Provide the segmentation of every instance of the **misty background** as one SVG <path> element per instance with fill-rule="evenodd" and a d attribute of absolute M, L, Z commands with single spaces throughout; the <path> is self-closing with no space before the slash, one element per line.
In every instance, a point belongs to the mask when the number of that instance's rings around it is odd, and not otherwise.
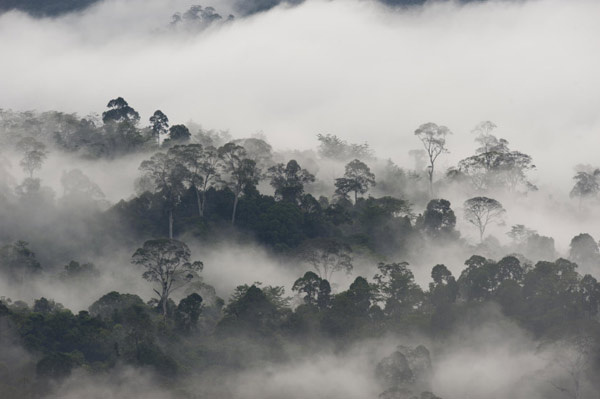
<path fill-rule="evenodd" d="M 214 131 L 221 140 L 258 138 L 272 145 L 274 163 L 295 159 L 317 177 L 305 192 L 334 199 L 334 180 L 343 175 L 346 161 L 329 159 L 319 154 L 317 134 L 333 134 L 350 143 L 367 143 L 374 155 L 366 161 L 379 181 L 367 196 L 401 195 L 390 186 L 388 159 L 408 172 L 421 173 L 409 151 L 423 148 L 414 130 L 427 121 L 450 127 L 447 149 L 436 165 L 437 195 L 452 202 L 459 239 L 450 244 L 409 238 L 402 249 L 386 248 L 386 255 L 355 249 L 353 273 L 338 273 L 331 282 L 333 295 L 346 292 L 359 275 L 371 280 L 379 261 L 408 261 L 416 283 L 425 291 L 430 287 L 432 266 L 444 263 L 458 280 L 470 256 L 477 253 L 497 261 L 522 249 L 506 233 L 520 223 L 553 240 L 553 252 L 529 262 L 571 257 L 572 239 L 582 232 L 600 238 L 598 202 L 581 203 L 570 197 L 575 172 L 597 168 L 600 143 L 600 34 L 600 3 L 593 0 L 461 1 L 279 1 L 205 0 L 200 10 L 184 0 L 91 0 L 64 4 L 0 1 L 0 108 L 4 115 L 58 111 L 99 122 L 108 100 L 121 96 L 138 112 L 143 126 L 157 108 L 166 113 L 171 125 L 186 124 L 192 133 Z M 306 264 L 280 253 L 253 236 L 223 228 L 212 236 L 192 229 L 178 236 L 205 265 L 196 291 L 203 296 L 206 329 L 191 338 L 163 339 L 159 316 L 155 317 L 161 351 L 172 354 L 184 372 L 173 379 L 156 379 L 157 370 L 127 361 L 94 374 L 83 366 L 49 384 L 47 398 L 153 398 L 280 398 L 283 391 L 291 398 L 410 398 L 384 380 L 386 358 L 431 359 L 421 381 L 413 363 L 410 389 L 417 394 L 431 391 L 443 398 L 558 398 L 566 395 L 547 381 L 564 383 L 566 376 L 557 334 L 539 335 L 496 303 L 466 304 L 467 310 L 441 339 L 418 330 L 390 330 L 379 336 L 343 340 L 319 335 L 309 344 L 277 337 L 278 354 L 249 338 L 219 340 L 206 331 L 218 330 L 223 304 L 231 304 L 239 284 L 263 283 L 258 287 L 285 287 L 291 314 L 304 302 L 290 287 L 307 269 Z M 26 283 L 0 279 L 0 297 L 11 298 L 13 313 L 44 296 L 77 314 L 111 291 L 138 295 L 146 302 L 155 296 L 152 287 L 131 264 L 132 254 L 151 233 L 138 234 L 124 216 L 142 194 L 139 166 L 154 150 L 94 159 L 52 148 L 38 173 L 48 196 L 42 205 L 21 203 L 14 190 L 28 176 L 10 139 L 3 139 L 0 154 L 0 183 L 7 206 L 0 210 L 2 246 L 25 239 L 45 272 Z M 506 210 L 502 223 L 489 226 L 485 243 L 465 217 L 462 203 L 471 196 L 465 185 L 446 183 L 445 172 L 476 151 L 474 125 L 488 120 L 498 124 L 493 134 L 508 141 L 511 148 L 530 155 L 536 167 L 526 177 L 538 188 L 521 195 L 500 190 L 492 192 Z M 42 355 L 25 347 L 7 321 L 0 330 L 4 351 L 0 359 L 2 381 L 17 381 L 6 365 L 21 359 L 12 372 L 32 382 Z M 102 190 L 102 196 L 86 203 L 69 202 L 60 177 L 74 168 L 82 171 Z M 426 184 L 408 179 L 410 191 L 401 194 L 412 206 L 411 224 L 425 212 L 428 200 Z M 71 260 L 95 265 L 99 273 L 92 281 L 67 282 L 59 274 Z M 596 263 L 580 264 L 578 272 L 600 278 Z M 596 397 L 594 381 L 583 387 L 578 397 Z M 265 180 L 257 185 L 259 192 L 273 196 L 273 189 Z M 430 353 L 420 358 L 413 353 L 422 344 Z M 178 303 L 192 291 L 181 291 L 172 297 Z"/>

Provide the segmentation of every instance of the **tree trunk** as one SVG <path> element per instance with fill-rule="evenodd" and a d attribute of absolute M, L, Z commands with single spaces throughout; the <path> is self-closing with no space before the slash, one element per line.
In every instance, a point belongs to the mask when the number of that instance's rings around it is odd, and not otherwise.
<path fill-rule="evenodd" d="M 202 192 L 201 212 L 201 216 L 204 217 L 205 206 L 206 202 L 206 188 L 205 186 Z"/>
<path fill-rule="evenodd" d="M 171 208 L 169 211 L 169 238 L 172 239 L 173 239 L 173 211 Z"/>
<path fill-rule="evenodd" d="M 429 191 L 430 197 L 432 200 L 434 195 L 433 190 L 433 178 L 434 168 L 434 164 L 435 163 L 431 162 L 431 166 L 429 172 Z"/>
<path fill-rule="evenodd" d="M 232 215 L 231 224 L 234 225 L 235 223 L 236 213 L 238 201 L 238 196 L 236 193 L 234 200 L 233 210 Z"/>
<path fill-rule="evenodd" d="M 200 193 L 197 186 L 194 186 L 197 200 L 197 203 L 199 215 L 201 217 L 203 217 L 203 208 L 200 196 Z"/>
<path fill-rule="evenodd" d="M 357 192 L 355 189 L 355 206 L 357 202 Z"/>

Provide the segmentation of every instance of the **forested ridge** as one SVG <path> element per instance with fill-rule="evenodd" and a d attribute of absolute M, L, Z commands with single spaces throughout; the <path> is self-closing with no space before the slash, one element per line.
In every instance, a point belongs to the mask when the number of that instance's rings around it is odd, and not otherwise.
<path fill-rule="evenodd" d="M 14 293 L 0 299 L 0 332 L 5 350 L 0 356 L 0 391 L 3 397 L 32 398 L 60 392 L 73 375 L 99 377 L 132 367 L 152 374 L 155 383 L 174 397 L 236 397 L 233 392 L 210 384 L 191 387 L 185 379 L 211 380 L 215 375 L 280 364 L 322 353 L 343 354 L 362 342 L 390 339 L 399 344 L 410 341 L 379 357 L 369 372 L 382 398 L 435 398 L 429 376 L 461 330 L 500 321 L 526 333 L 548 365 L 521 382 L 550 397 L 588 397 L 598 390 L 600 284 L 597 279 L 600 257 L 597 241 L 585 231 L 571 239 L 569 252 L 559 257 L 553 240 L 522 224 L 503 227 L 511 241 L 504 245 L 489 233 L 491 226 L 502 227 L 507 210 L 497 198 L 517 197 L 524 201 L 538 189 L 528 176 L 535 167 L 531 156 L 510 148 L 507 141 L 495 135 L 496 124 L 484 121 L 474 128 L 475 153 L 444 172 L 437 168 L 448 149 L 449 128 L 429 122 L 415 128 L 415 149 L 405 153 L 414 159 L 414 169 L 402 169 L 390 160 L 379 160 L 367 143 L 350 143 L 333 134 L 317 134 L 317 151 L 288 153 L 275 151 L 262 135 L 234 140 L 226 131 L 207 130 L 192 124 L 173 124 L 159 109 L 143 124 L 139 113 L 121 97 L 111 100 L 102 115 L 84 117 L 58 112 L 0 112 L 0 133 L 4 152 L 1 185 L 0 271 L 5 288 Z M 295 275 L 293 285 L 281 286 L 229 276 L 239 286 L 224 298 L 202 274 L 221 265 L 203 260 L 203 250 L 220 243 L 258 245 Z M 134 195 L 111 204 L 100 186 L 80 169 L 46 170 L 53 153 L 79 160 L 86 166 L 124 160 L 138 168 Z M 152 287 L 153 297 L 147 301 L 135 293 L 111 291 L 93 299 L 87 310 L 71 311 L 50 296 L 23 301 L 36 286 L 50 282 L 57 290 L 83 294 L 117 270 L 131 270 L 141 285 Z M 598 170 L 579 167 L 570 194 L 573 208 L 581 211 L 598 205 Z M 412 263 L 423 264 L 435 253 L 448 253 L 448 263 L 462 257 L 462 265 L 429 264 L 427 284 L 417 284 Z M 453 204 L 438 195 L 455 189 L 470 194 L 462 204 Z M 59 174 L 63 193 L 57 193 L 40 177 L 41 173 Z M 476 238 L 467 240 L 456 226 L 460 216 Z M 12 175 L 11 159 L 23 170 L 22 181 Z M 114 253 L 118 257 L 116 269 L 102 263 Z M 323 169 L 337 172 L 331 181 L 321 178 Z M 249 261 L 242 256 L 235 259 L 241 264 Z"/>

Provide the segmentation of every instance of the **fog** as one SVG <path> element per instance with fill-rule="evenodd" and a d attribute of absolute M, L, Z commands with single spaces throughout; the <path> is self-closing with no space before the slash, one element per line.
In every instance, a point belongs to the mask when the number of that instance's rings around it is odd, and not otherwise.
<path fill-rule="evenodd" d="M 231 193 L 218 184 L 208 200 L 210 215 L 198 215 L 190 184 L 175 219 L 175 237 L 190 246 L 192 260 L 202 260 L 201 285 L 172 292 L 173 308 L 161 315 L 147 303 L 159 293 L 130 258 L 145 240 L 168 234 L 166 222 L 179 205 L 161 207 L 161 194 L 137 191 L 140 166 L 158 147 L 141 147 L 125 155 L 89 157 L 48 145 L 48 157 L 34 177 L 41 179 L 42 189 L 33 201 L 17 189 L 29 176 L 19 165 L 22 156 L 7 145 L 0 149 L 0 245 L 2 268 L 12 269 L 15 255 L 8 248 L 19 239 L 27 241 L 33 254 L 17 260 L 39 260 L 41 267 L 31 278 L 0 278 L 0 396 L 17 386 L 22 398 L 221 398 L 360 398 L 405 399 L 429 390 L 444 399 L 475 398 L 558 399 L 563 394 L 554 382 L 570 387 L 569 371 L 556 359 L 563 354 L 554 345 L 575 334 L 593 334 L 598 331 L 598 312 L 586 308 L 571 319 L 559 316 L 587 300 L 600 310 L 600 283 L 585 291 L 582 274 L 600 278 L 598 202 L 569 198 L 577 165 L 599 166 L 597 152 L 600 147 L 600 3 L 595 0 L 490 1 L 466 3 L 429 1 L 423 6 L 396 8 L 371 0 L 309 0 L 295 6 L 291 0 L 259 14 L 238 0 L 206 0 L 224 19 L 199 26 L 171 24 L 173 13 L 184 13 L 192 4 L 186 0 L 104 0 L 84 10 L 54 18 L 34 18 L 16 11 L 0 14 L 0 110 L 76 113 L 97 120 L 109 100 L 121 96 L 141 114 L 140 128 L 158 108 L 168 115 L 170 124 L 186 124 L 194 135 L 200 128 L 227 131 L 233 138 L 262 137 L 272 146 L 276 163 L 295 159 L 317 177 L 305 189 L 323 204 L 322 230 L 295 232 L 291 227 L 308 225 L 298 204 L 285 208 L 266 178 L 258 186 L 245 210 L 252 216 L 239 228 L 229 221 Z M 444 263 L 458 281 L 467 259 L 476 254 L 497 261 L 530 245 L 511 240 L 506 232 L 519 223 L 553 240 L 555 249 L 527 262 L 571 258 L 571 239 L 582 232 L 592 234 L 596 251 L 565 284 L 565 270 L 557 272 L 559 283 L 531 274 L 547 292 L 530 283 L 533 294 L 522 294 L 526 277 L 511 285 L 485 289 L 484 300 L 460 285 L 446 309 L 433 300 L 432 266 Z M 497 186 L 485 193 L 501 202 L 507 213 L 483 235 L 465 218 L 464 201 L 480 193 L 443 177 L 446 170 L 477 151 L 472 128 L 485 119 L 499 125 L 493 135 L 508 140 L 511 148 L 530 155 L 536 167 L 527 177 L 539 189 L 519 194 Z M 345 200 L 334 197 L 334 180 L 342 176 L 347 161 L 328 159 L 318 152 L 318 134 L 334 134 L 350 143 L 368 143 L 375 155 L 367 161 L 377 177 L 384 175 L 387 159 L 403 168 L 405 187 L 375 187 L 363 198 L 393 196 L 406 200 L 412 208 L 406 218 L 391 213 L 383 231 L 361 230 L 356 222 L 368 225 L 379 214 L 366 212 L 355 198 L 347 198 L 350 222 L 330 222 L 324 214 Z M 129 321 L 115 310 L 101 333 L 107 356 L 89 361 L 79 349 L 45 349 L 35 329 L 56 310 L 28 310 L 39 297 L 52 299 L 77 315 L 110 291 L 139 295 L 143 302 Z M 414 170 L 409 151 L 423 147 L 413 131 L 427 121 L 449 126 L 448 151 L 439 157 L 434 177 L 436 197 L 448 199 L 456 215 L 456 229 L 447 238 L 429 235 L 422 218 L 429 199 L 425 170 Z M 332 299 L 328 305 L 312 304 L 291 286 L 312 267 L 294 251 L 313 238 L 342 237 L 353 246 L 353 270 L 330 277 Z M 374 288 L 378 264 L 407 261 L 422 295 L 398 318 L 388 309 L 383 288 Z M 382 358 L 425 344 L 432 362 L 421 381 L 414 369 L 406 385 L 388 386 L 381 373 Z M 64 171 L 79 169 L 102 190 L 103 198 L 69 202 L 60 179 Z M 284 288 L 282 309 L 260 296 L 248 299 L 247 308 L 228 310 L 237 286 L 254 284 Z M 178 331 L 184 299 L 193 292 L 204 296 L 199 327 Z M 62 273 L 70 261 L 95 264 L 97 275 L 68 281 Z M 582 392 L 576 399 L 591 398 L 597 364 L 581 372 Z M 69 357 L 69 372 L 54 378 L 62 370 L 53 363 L 45 372 L 41 361 L 58 354 Z M 370 296 L 362 315 L 356 316 L 353 306 L 362 307 L 359 276 L 363 276 Z M 559 301 L 576 294 L 576 303 L 555 304 L 550 291 L 561 289 Z M 252 322 L 247 325 L 242 312 L 260 305 Z M 524 276 L 534 266 L 522 264 Z M 168 375 L 171 361 L 178 374 Z M 226 330 L 237 321 L 238 332 Z M 536 302 L 538 294 L 551 305 Z"/>
<path fill-rule="evenodd" d="M 600 5 L 594 0 L 505 2 L 497 1 L 464 5 L 433 2 L 424 7 L 397 12 L 373 1 L 309 1 L 298 7 L 280 7 L 191 35 L 169 31 L 170 14 L 188 8 L 183 1 L 106 1 L 84 12 L 55 19 L 35 20 L 14 11 L 0 16 L 0 51 L 6 55 L 0 85 L 4 109 L 59 109 L 86 115 L 120 94 L 141 111 L 144 121 L 157 107 L 181 124 L 191 119 L 213 128 L 229 128 L 236 137 L 262 130 L 278 149 L 313 147 L 316 132 L 333 133 L 361 143 L 366 137 L 381 157 L 389 157 L 405 166 L 407 151 L 418 146 L 411 132 L 424 121 L 446 124 L 454 133 L 449 143 L 451 153 L 444 161 L 449 165 L 469 153 L 472 126 L 480 120 L 492 120 L 499 126 L 498 135 L 509 140 L 513 146 L 532 155 L 538 168 L 539 185 L 568 185 L 576 163 L 593 163 L 598 140 L 600 44 L 588 38 L 600 35 L 596 18 Z M 226 16 L 231 9 L 220 1 L 216 10 Z"/>

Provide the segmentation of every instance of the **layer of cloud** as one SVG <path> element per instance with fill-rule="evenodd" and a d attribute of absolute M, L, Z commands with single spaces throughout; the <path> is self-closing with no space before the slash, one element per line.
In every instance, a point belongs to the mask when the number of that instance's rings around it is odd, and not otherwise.
<path fill-rule="evenodd" d="M 470 128 L 481 119 L 494 120 L 500 127 L 497 133 L 536 159 L 540 183 L 569 183 L 574 164 L 581 162 L 593 163 L 599 138 L 600 79 L 596 73 L 600 66 L 600 45 L 594 38 L 600 35 L 596 17 L 600 4 L 590 0 L 563 1 L 495 2 L 464 5 L 435 3 L 407 11 L 394 11 L 372 2 L 350 1 L 311 1 L 294 8 L 282 7 L 192 36 L 175 34 L 164 29 L 172 13 L 188 7 L 184 1 L 106 1 L 84 13 L 53 20 L 34 20 L 16 12 L 0 16 L 0 52 L 13 56 L 5 57 L 0 84 L 4 108 L 76 111 L 83 114 L 101 110 L 108 99 L 122 95 L 147 118 L 158 107 L 178 123 L 193 119 L 213 128 L 230 128 L 234 134 L 247 134 L 261 129 L 277 147 L 313 147 L 317 132 L 331 132 L 355 141 L 369 140 L 380 155 L 408 164 L 407 150 L 419 146 L 411 132 L 426 120 L 446 124 L 455 132 L 449 144 L 452 153 L 444 161 L 447 165 L 472 151 Z M 227 13 L 227 5 L 220 4 L 217 11 Z"/>

